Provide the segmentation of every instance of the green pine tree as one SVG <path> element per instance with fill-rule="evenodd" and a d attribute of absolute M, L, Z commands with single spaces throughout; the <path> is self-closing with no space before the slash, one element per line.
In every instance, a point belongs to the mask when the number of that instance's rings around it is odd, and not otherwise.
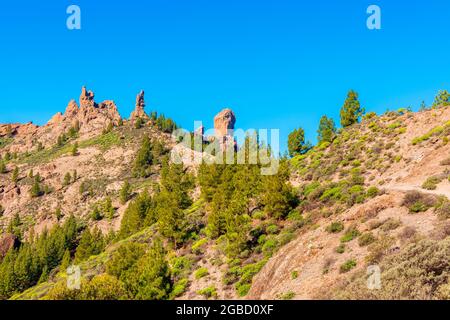
<path fill-rule="evenodd" d="M 292 157 L 297 155 L 304 154 L 309 151 L 312 147 L 310 143 L 305 141 L 305 137 L 303 128 L 298 128 L 289 134 L 288 139 L 288 151 L 290 156 Z"/>
<path fill-rule="evenodd" d="M 78 246 L 75 255 L 75 263 L 78 263 L 87 259 L 91 256 L 100 254 L 103 250 L 105 246 L 104 238 L 100 230 L 96 226 L 92 232 L 87 227 L 83 232 Z"/>
<path fill-rule="evenodd" d="M 21 227 L 22 223 L 20 217 L 18 213 L 15 213 L 11 220 L 10 220 L 9 224 L 7 228 L 7 232 L 12 234 L 16 236 L 17 236 L 20 240 L 22 236 Z"/>
<path fill-rule="evenodd" d="M 70 184 L 72 180 L 72 178 L 69 172 L 67 172 L 64 177 L 63 184 L 63 186 L 67 186 L 70 185 Z"/>
<path fill-rule="evenodd" d="M 34 182 L 30 191 L 31 196 L 34 197 L 39 197 L 44 194 L 44 193 L 41 187 L 40 182 L 40 177 L 38 173 L 35 177 Z"/>
<path fill-rule="evenodd" d="M 55 211 L 55 217 L 56 217 L 58 221 L 62 218 L 63 215 L 62 214 L 61 208 L 59 207 L 57 207 Z"/>
<path fill-rule="evenodd" d="M 142 140 L 140 149 L 138 150 L 132 171 L 135 177 L 146 177 L 149 175 L 150 167 L 153 163 L 152 146 L 151 142 L 148 136 L 144 136 L 143 140 Z"/>
<path fill-rule="evenodd" d="M 77 156 L 78 154 L 78 142 L 75 142 L 72 147 L 71 150 L 71 155 L 73 156 Z"/>
<path fill-rule="evenodd" d="M 137 118 L 134 124 L 135 129 L 140 129 L 142 128 L 144 123 L 142 119 L 141 118 Z"/>
<path fill-rule="evenodd" d="M 336 128 L 333 119 L 329 118 L 325 115 L 321 117 L 318 130 L 318 138 L 319 144 L 325 142 L 332 142 L 336 135 Z"/>
<path fill-rule="evenodd" d="M 436 96 L 434 101 L 433 104 L 433 108 L 439 107 L 442 106 L 446 106 L 450 105 L 450 93 L 446 90 L 440 90 Z"/>
<path fill-rule="evenodd" d="M 131 196 L 131 186 L 129 182 L 127 181 L 125 181 L 120 191 L 119 196 L 121 204 L 124 204 L 130 200 Z"/>
<path fill-rule="evenodd" d="M 364 109 L 362 108 L 358 99 L 358 95 L 355 91 L 351 90 L 347 93 L 347 97 L 342 108 L 340 112 L 341 124 L 344 128 L 352 125 L 359 122 L 360 118 L 364 113 Z"/>
<path fill-rule="evenodd" d="M 64 255 L 61 262 L 60 269 L 61 271 L 65 271 L 70 265 L 71 261 L 71 257 L 70 252 L 67 248 L 64 253 Z"/>
<path fill-rule="evenodd" d="M 108 196 L 105 200 L 103 207 L 103 212 L 105 216 L 109 219 L 111 219 L 114 217 L 115 211 L 114 207 L 113 207 L 111 198 L 109 197 Z"/>
<path fill-rule="evenodd" d="M 0 174 L 4 174 L 7 173 L 7 169 L 5 164 L 1 159 L 0 162 Z"/>
<path fill-rule="evenodd" d="M 166 252 L 160 240 L 155 239 L 147 254 L 142 257 L 137 263 L 135 270 L 137 271 L 130 273 L 131 275 L 129 280 L 132 288 L 135 288 L 135 299 L 142 300 L 160 300 L 167 299 L 171 291 L 172 284 L 171 282 L 169 265 L 166 259 Z"/>
<path fill-rule="evenodd" d="M 130 203 L 125 211 L 122 219 L 121 226 L 119 233 L 119 238 L 123 239 L 141 230 L 144 226 L 146 220 L 152 210 L 154 204 L 150 195 L 147 190 L 144 190 Z M 153 222 L 155 221 L 155 218 L 152 218 Z"/>
<path fill-rule="evenodd" d="M 103 217 L 97 205 L 95 205 L 91 213 L 91 219 L 94 221 L 98 221 L 102 220 Z"/>
<path fill-rule="evenodd" d="M 280 162 L 280 167 L 278 173 L 274 175 L 264 177 L 262 183 L 262 189 L 261 202 L 264 207 L 264 211 L 269 215 L 277 219 L 283 218 L 292 210 L 296 203 L 296 199 L 292 188 L 288 182 L 289 170 L 286 161 Z"/>

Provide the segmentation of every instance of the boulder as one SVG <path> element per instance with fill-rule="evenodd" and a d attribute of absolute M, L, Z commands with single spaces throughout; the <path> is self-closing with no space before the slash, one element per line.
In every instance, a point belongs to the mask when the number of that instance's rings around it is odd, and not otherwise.
<path fill-rule="evenodd" d="M 16 236 L 12 234 L 7 233 L 0 236 L 0 259 L 4 259 L 3 258 L 8 252 L 11 248 L 16 248 L 20 245 L 20 241 L 19 240 Z"/>
<path fill-rule="evenodd" d="M 232 136 L 236 119 L 234 112 L 230 109 L 225 109 L 223 110 L 214 117 L 214 123 L 215 135 L 219 138 L 227 136 Z"/>

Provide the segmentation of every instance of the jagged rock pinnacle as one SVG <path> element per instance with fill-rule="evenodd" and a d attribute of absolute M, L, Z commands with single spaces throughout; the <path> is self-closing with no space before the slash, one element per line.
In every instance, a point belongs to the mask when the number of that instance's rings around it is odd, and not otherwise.
<path fill-rule="evenodd" d="M 144 119 L 148 119 L 149 118 L 144 109 L 145 107 L 144 91 L 142 89 L 138 95 L 137 95 L 136 99 L 135 110 L 131 113 L 130 120 L 133 121 L 137 119 L 138 118 Z"/>
<path fill-rule="evenodd" d="M 94 93 L 91 91 L 87 91 L 86 87 L 84 86 L 83 85 L 82 90 L 79 100 L 80 104 L 80 108 L 84 108 L 95 107 L 94 97 Z"/>

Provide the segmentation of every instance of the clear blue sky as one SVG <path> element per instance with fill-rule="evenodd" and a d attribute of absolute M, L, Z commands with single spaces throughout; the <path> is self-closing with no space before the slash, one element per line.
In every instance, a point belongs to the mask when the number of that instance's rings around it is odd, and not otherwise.
<path fill-rule="evenodd" d="M 423 99 L 430 104 L 437 89 L 450 88 L 450 53 L 449 34 L 450 2 L 441 0 L 413 1 L 371 0 L 324 1 L 276 0 L 145 0 L 109 1 L 104 0 L 6 1 L 0 6 L 0 122 L 24 122 L 32 120 L 43 125 L 56 111 L 63 111 L 71 98 L 78 98 L 81 86 L 85 85 L 95 92 L 97 101 L 108 99 L 115 100 L 122 115 L 128 117 L 134 106 L 135 97 L 140 89 L 146 90 L 148 111 L 155 109 L 173 118 L 185 128 L 191 129 L 194 120 L 203 120 L 207 127 L 211 126 L 213 116 L 225 106 L 236 111 L 239 128 L 280 128 L 283 146 L 290 131 L 299 126 L 305 128 L 308 138 L 314 142 L 320 115 L 326 114 L 338 120 L 339 110 L 349 89 L 358 91 L 363 105 L 367 110 L 379 112 L 410 105 L 417 108 Z M 366 28 L 366 8 L 372 3 L 382 8 L 382 31 L 371 31 Z M 71 31 L 66 28 L 66 7 L 71 4 L 80 5 L 82 12 L 82 30 Z"/>

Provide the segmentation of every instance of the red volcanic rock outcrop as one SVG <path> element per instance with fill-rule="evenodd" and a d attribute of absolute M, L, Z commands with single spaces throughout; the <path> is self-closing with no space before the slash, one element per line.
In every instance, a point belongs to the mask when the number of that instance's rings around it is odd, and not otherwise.
<path fill-rule="evenodd" d="M 15 235 L 11 234 L 2 234 L 4 235 L 0 235 L 0 259 L 2 259 L 12 247 L 17 248 L 19 245 L 19 241 Z"/>
<path fill-rule="evenodd" d="M 132 122 L 139 118 L 143 119 L 147 119 L 149 118 L 144 109 L 145 107 L 144 92 L 143 90 L 137 95 L 136 100 L 136 102 L 134 111 L 131 114 L 130 119 Z"/>
<path fill-rule="evenodd" d="M 82 91 L 80 97 L 80 106 L 79 108 L 75 100 L 71 100 L 66 109 L 64 114 L 57 113 L 47 124 L 53 126 L 56 134 L 60 134 L 77 123 L 80 128 L 80 132 L 84 133 L 103 129 L 105 127 L 110 123 L 117 126 L 121 119 L 121 117 L 113 100 L 106 100 L 98 104 L 94 100 L 94 93 L 91 91 L 87 91 L 86 87 L 82 87 Z"/>
<path fill-rule="evenodd" d="M 79 98 L 80 106 L 81 109 L 87 109 L 95 107 L 94 97 L 94 93 L 91 91 L 87 91 L 86 87 L 84 86 L 83 85 L 81 94 Z"/>
<path fill-rule="evenodd" d="M 77 104 L 75 100 L 71 100 L 68 105 L 64 114 L 65 117 L 67 118 L 71 118 L 75 117 L 78 113 L 79 109 Z"/>
<path fill-rule="evenodd" d="M 38 127 L 31 122 L 24 124 L 1 124 L 0 127 L 0 137 L 13 136 L 24 136 L 29 135 L 34 133 Z"/>
<path fill-rule="evenodd" d="M 236 120 L 236 118 L 234 112 L 230 109 L 224 109 L 219 113 L 215 116 L 214 121 L 215 135 L 218 137 L 222 137 L 232 135 L 232 134 Z"/>
<path fill-rule="evenodd" d="M 232 147 L 235 149 L 237 148 L 237 144 L 233 136 L 234 127 L 236 119 L 234 112 L 230 109 L 224 109 L 214 117 L 214 122 L 215 136 L 218 140 L 222 150 Z"/>
<path fill-rule="evenodd" d="M 60 112 L 57 113 L 48 121 L 48 125 L 54 125 L 59 123 L 63 121 L 63 114 Z"/>

